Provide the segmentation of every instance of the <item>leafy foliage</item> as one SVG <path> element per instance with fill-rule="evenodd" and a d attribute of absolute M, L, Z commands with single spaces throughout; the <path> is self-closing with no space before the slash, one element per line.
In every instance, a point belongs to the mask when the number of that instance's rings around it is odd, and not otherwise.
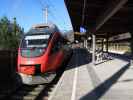
<path fill-rule="evenodd" d="M 15 17 L 13 20 L 13 22 L 9 21 L 7 17 L 2 17 L 0 20 L 0 49 L 16 49 L 18 46 L 20 40 L 20 36 L 23 32 L 23 29 L 17 24 L 16 19 Z"/>

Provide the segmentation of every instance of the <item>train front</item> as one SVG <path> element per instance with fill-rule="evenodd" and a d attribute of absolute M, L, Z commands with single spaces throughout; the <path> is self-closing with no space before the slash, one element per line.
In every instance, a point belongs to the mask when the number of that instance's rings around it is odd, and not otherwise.
<path fill-rule="evenodd" d="M 47 55 L 46 51 L 48 42 L 48 40 L 50 36 L 49 34 L 28 34 L 24 36 L 20 45 L 18 52 L 18 72 L 21 77 L 23 83 L 26 84 L 30 85 L 37 84 L 47 83 L 48 81 L 47 82 L 47 77 L 43 77 L 43 76 L 47 76 L 45 72 L 45 68 L 47 59 Z"/>

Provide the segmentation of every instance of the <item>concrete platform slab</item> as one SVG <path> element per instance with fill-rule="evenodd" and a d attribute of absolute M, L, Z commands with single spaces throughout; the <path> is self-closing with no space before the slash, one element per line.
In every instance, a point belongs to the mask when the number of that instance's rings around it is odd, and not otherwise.
<path fill-rule="evenodd" d="M 69 65 L 58 83 L 56 87 L 52 93 L 49 99 L 50 100 L 133 100 L 133 66 L 130 66 L 128 61 L 121 58 L 115 57 L 113 57 L 113 59 L 97 65 L 96 66 L 92 66 L 92 65 L 89 61 L 89 59 L 91 55 L 84 49 L 76 49 L 73 56 L 71 61 L 70 61 Z"/>

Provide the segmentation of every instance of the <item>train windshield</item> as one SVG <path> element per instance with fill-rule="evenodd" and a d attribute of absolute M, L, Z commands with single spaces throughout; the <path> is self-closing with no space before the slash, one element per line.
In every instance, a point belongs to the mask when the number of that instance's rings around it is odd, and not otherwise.
<path fill-rule="evenodd" d="M 21 52 L 22 56 L 27 57 L 34 57 L 42 55 L 45 50 L 45 49 L 47 46 L 49 37 L 51 36 L 47 34 L 43 35 L 26 35 L 23 39 L 21 45 Z"/>
<path fill-rule="evenodd" d="M 28 35 L 30 36 L 25 36 L 23 40 L 22 41 L 21 48 L 46 48 L 49 37 L 49 35 Z"/>

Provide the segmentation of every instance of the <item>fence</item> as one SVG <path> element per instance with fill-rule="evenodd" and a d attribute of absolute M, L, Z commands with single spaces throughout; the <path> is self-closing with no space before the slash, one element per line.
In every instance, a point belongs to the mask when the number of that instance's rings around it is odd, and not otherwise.
<path fill-rule="evenodd" d="M 13 78 L 16 73 L 17 58 L 17 51 L 13 50 L 0 50 L 0 83 L 10 82 Z"/>

